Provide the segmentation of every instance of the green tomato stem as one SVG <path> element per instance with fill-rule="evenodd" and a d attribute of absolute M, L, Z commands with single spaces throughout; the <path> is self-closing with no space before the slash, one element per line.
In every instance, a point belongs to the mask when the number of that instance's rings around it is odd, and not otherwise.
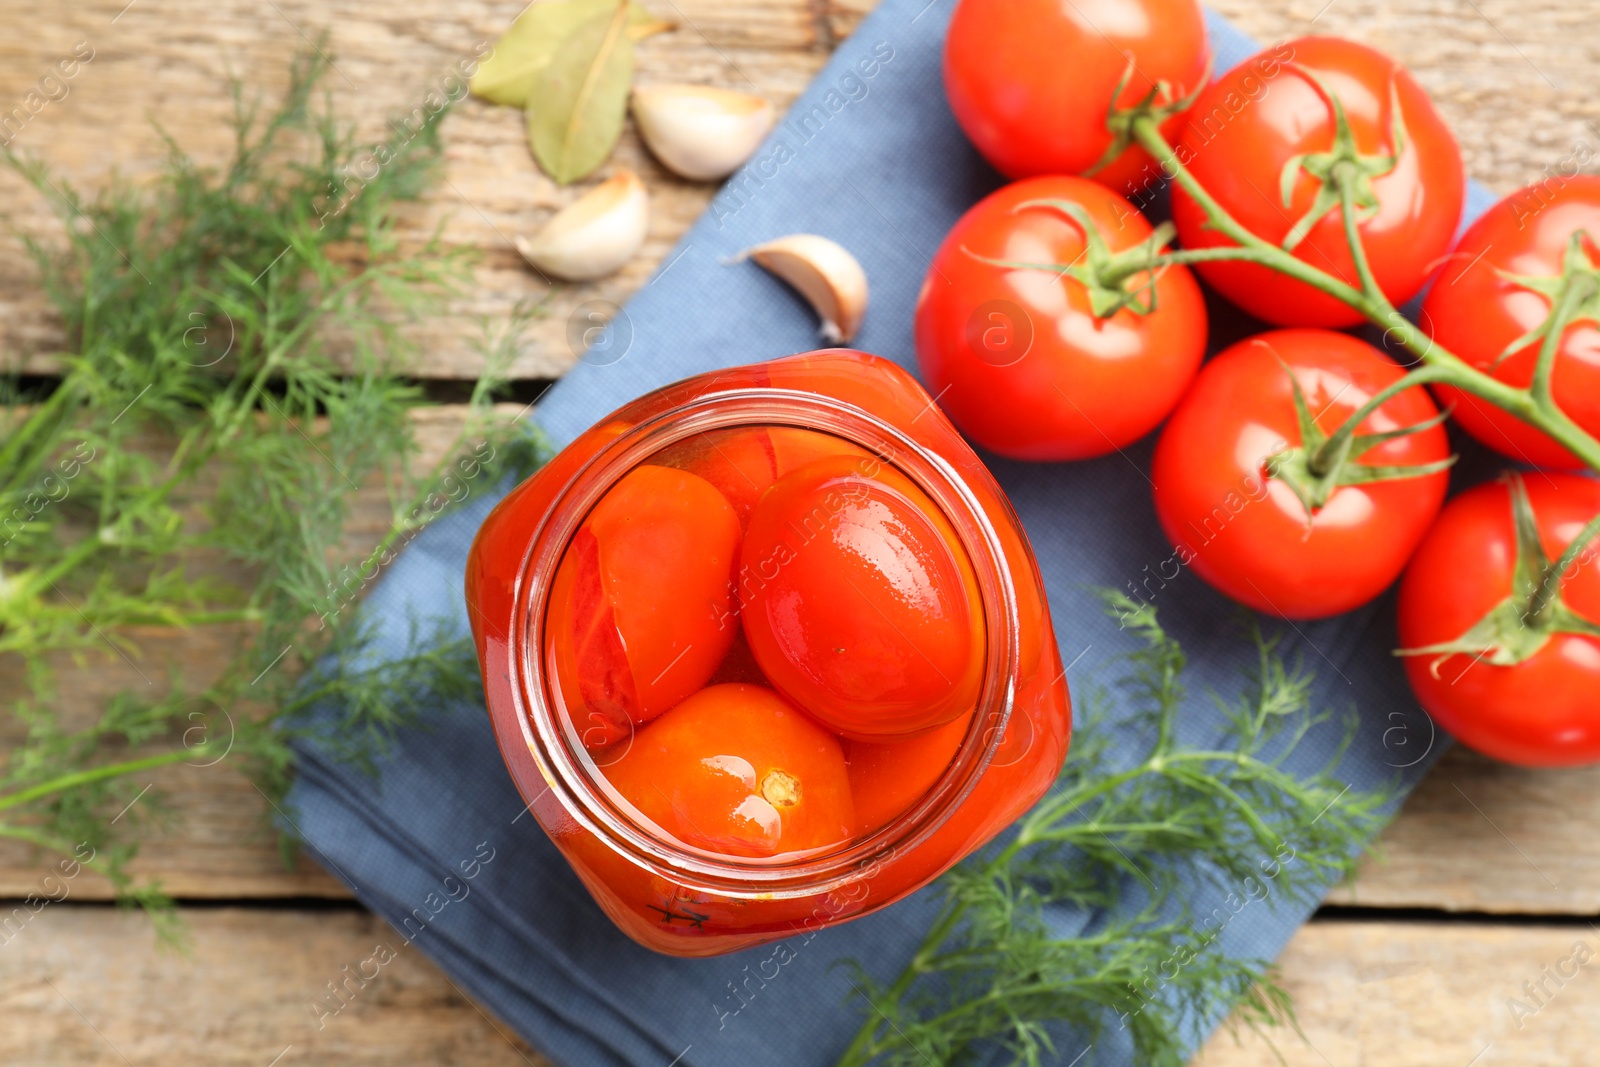
<path fill-rule="evenodd" d="M 1558 559 L 1546 568 L 1528 603 L 1528 610 L 1524 617 L 1529 626 L 1537 628 L 1551 609 L 1557 598 L 1560 583 L 1567 571 L 1571 569 L 1582 552 L 1591 545 L 1600 530 L 1600 515 L 1596 515 L 1572 540 Z"/>
<path fill-rule="evenodd" d="M 1344 421 L 1328 438 L 1309 461 L 1309 467 L 1314 474 L 1325 476 L 1336 458 L 1342 455 L 1345 444 L 1356 432 L 1365 420 L 1396 395 L 1409 389 L 1442 379 L 1443 372 L 1437 366 L 1423 366 L 1412 371 L 1375 394 Z"/>
<path fill-rule="evenodd" d="M 1209 251 L 1234 253 L 1230 255 L 1213 254 L 1206 259 L 1244 259 L 1261 264 L 1314 287 L 1355 307 L 1362 298 L 1361 292 L 1348 284 L 1309 265 L 1252 233 L 1230 215 L 1177 158 L 1175 151 L 1157 125 L 1146 116 L 1133 122 L 1134 137 L 1162 166 L 1165 172 L 1203 208 L 1211 228 L 1236 243 L 1238 249 Z M 1186 261 L 1203 261 L 1199 256 Z"/>
<path fill-rule="evenodd" d="M 1158 161 L 1166 174 L 1190 196 L 1205 213 L 1209 227 L 1240 246 L 1231 254 L 1206 257 L 1212 259 L 1238 259 L 1258 263 L 1346 303 L 1385 331 L 1433 371 L 1428 379 L 1479 397 L 1539 429 L 1576 455 L 1592 471 L 1600 472 L 1600 443 L 1569 418 L 1548 396 L 1507 385 L 1452 354 L 1404 317 L 1374 284 L 1368 292 L 1312 266 L 1250 232 L 1227 212 L 1177 157 L 1176 152 L 1155 122 L 1143 115 L 1131 123 L 1135 140 Z M 1352 213 L 1346 209 L 1346 232 L 1352 243 L 1358 274 L 1371 281 Z M 1182 250 L 1158 257 L 1152 267 L 1171 262 L 1199 262 L 1204 260 Z"/>
<path fill-rule="evenodd" d="M 1594 295 L 1595 281 L 1590 272 L 1570 272 L 1564 277 L 1536 362 L 1529 391 L 1537 404 L 1554 406 L 1551 383 L 1554 361 L 1567 328 L 1587 300 Z"/>
<path fill-rule="evenodd" d="M 1355 195 L 1355 182 L 1359 174 L 1352 163 L 1339 163 L 1332 170 L 1332 179 L 1337 186 L 1345 235 L 1363 294 L 1370 299 L 1387 301 L 1374 275 L 1359 232 Z"/>

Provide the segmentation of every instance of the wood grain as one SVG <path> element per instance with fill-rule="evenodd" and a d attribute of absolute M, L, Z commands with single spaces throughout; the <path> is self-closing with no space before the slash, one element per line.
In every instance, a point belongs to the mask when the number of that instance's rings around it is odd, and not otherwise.
<path fill-rule="evenodd" d="M 45 25 L 23 5 L 0 6 L 0 116 L 21 103 L 56 61 L 71 54 L 76 41 L 88 41 L 95 55 L 67 85 L 69 94 L 32 115 L 10 147 L 40 157 L 66 180 L 93 191 L 116 169 L 139 178 L 151 175 L 165 156 L 151 118 L 199 161 L 216 165 L 231 147 L 226 83 L 231 73 L 270 93 L 284 85 L 289 57 L 325 28 L 336 71 L 326 82 L 337 109 L 355 123 L 363 144 L 390 137 L 386 118 L 413 111 L 456 63 L 496 37 L 524 5 L 518 0 L 424 0 L 394 7 L 347 0 L 317 4 L 299 0 L 263 5 L 247 0 L 141 0 L 112 22 L 126 0 L 100 0 L 55 12 Z M 446 242 L 478 252 L 471 290 L 413 336 L 426 356 L 409 370 L 420 377 L 471 378 L 482 367 L 482 356 L 471 343 L 484 316 L 503 317 L 520 301 L 545 297 L 550 288 L 525 266 L 512 247 L 512 235 L 530 233 L 594 181 L 560 190 L 537 170 L 527 147 L 522 113 L 465 98 L 446 122 L 447 160 L 443 182 L 405 215 L 401 236 L 421 239 L 442 225 Z M 638 50 L 638 81 L 702 81 L 755 91 L 786 107 L 830 53 L 836 36 L 830 20 L 803 0 L 646 0 L 660 16 L 680 23 L 679 30 L 642 43 Z M 571 310 L 593 298 L 620 303 L 644 282 L 710 198 L 714 186 L 672 178 L 649 157 L 630 128 L 609 166 L 632 168 L 648 181 L 652 200 L 651 230 L 643 252 L 619 274 L 594 284 L 561 287 L 510 372 L 527 379 L 555 378 L 576 359 L 566 336 Z M 15 235 L 0 236 L 0 367 L 50 373 L 64 339 L 43 305 Z M 0 173 L 0 215 L 23 233 L 58 245 L 60 229 L 42 198 L 9 172 Z"/>
<path fill-rule="evenodd" d="M 1586 1052 L 1600 1043 L 1600 932 L 1591 926 L 1502 926 L 1454 923 L 1313 922 L 1300 930 L 1280 961 L 1283 980 L 1294 996 L 1306 1040 L 1282 1032 L 1272 1037 L 1287 1067 L 1564 1067 L 1593 1061 Z M 1235 1037 L 1219 1030 L 1192 1067 L 1266 1067 L 1277 1062 L 1267 1042 L 1258 1036 Z"/>
<path fill-rule="evenodd" d="M 0 950 L 0 1062 L 38 1067 L 105 1067 L 198 1062 L 246 1067 L 319 1063 L 477 1065 L 546 1064 L 463 998 L 436 968 L 377 918 L 354 911 L 291 912 L 232 908 L 182 909 L 190 945 L 188 956 L 155 949 L 149 924 L 141 916 L 67 903 L 46 908 Z M 1283 979 L 1295 994 L 1307 1043 L 1286 1031 L 1272 1037 L 1290 1067 L 1458 1067 L 1515 1064 L 1519 1067 L 1571 1067 L 1577 1050 L 1600 1044 L 1600 933 L 1586 926 L 1498 926 L 1467 923 L 1313 922 L 1299 932 L 1281 961 Z M 320 1019 L 310 1006 L 343 971 L 372 956 L 377 944 L 391 945 L 398 955 L 335 1016 Z M 1196 1067 L 1265 1067 L 1275 1061 L 1265 1041 L 1251 1036 L 1239 1044 L 1224 1031 L 1211 1040 Z M 1544 984 L 1545 993 L 1530 997 L 1522 983 Z"/>
<path fill-rule="evenodd" d="M 17 1067 L 112 1067 L 201 1063 L 227 1067 L 294 1067 L 306 1064 L 424 1064 L 455 1067 L 549 1067 L 548 1063 L 465 997 L 414 945 L 410 947 L 383 921 L 355 909 L 312 913 L 247 909 L 184 909 L 185 952 L 156 947 L 149 922 L 139 914 L 63 903 L 46 907 L 12 935 L 0 953 L 0 1062 Z M 328 997 L 327 982 L 345 983 L 345 968 L 376 976 L 363 987 L 352 981 L 344 1006 Z M 394 958 L 374 954 L 379 945 L 387 946 Z"/>
<path fill-rule="evenodd" d="M 1388 827 L 1350 885 L 1336 888 L 1329 896 L 1329 903 L 1501 913 L 1600 915 L 1600 768 L 1536 770 L 1506 766 L 1457 746 L 1448 753 L 1407 800 L 1398 818 Z"/>
<path fill-rule="evenodd" d="M 147 177 L 163 158 L 152 118 L 201 161 L 217 163 L 228 150 L 226 80 L 232 73 L 269 90 L 282 85 L 288 57 L 325 27 L 338 73 L 328 83 L 336 103 L 367 141 L 385 137 L 385 118 L 413 109 L 454 63 L 494 37 L 521 5 L 516 2 L 425 0 L 398 8 L 376 8 L 357 0 L 318 5 L 292 0 L 263 9 L 247 0 L 142 0 L 117 18 L 123 0 L 101 0 L 60 12 L 42 25 L 24 5 L 0 8 L 0 115 L 21 104 L 50 66 L 87 40 L 95 55 L 67 85 L 69 94 L 30 117 L 12 147 L 40 156 L 64 178 L 93 190 L 115 170 Z M 1600 162 L 1599 102 L 1579 89 L 1600 54 L 1600 34 L 1588 29 L 1580 5 L 1549 0 L 1532 5 L 1496 0 L 1466 5 L 1420 0 L 1296 0 L 1262 5 L 1226 0 L 1214 6 L 1264 42 L 1314 32 L 1347 33 L 1392 53 L 1414 69 L 1459 134 L 1470 173 L 1502 192 L 1536 179 L 1582 150 L 1584 159 Z M 444 183 L 407 214 L 403 232 L 419 238 L 442 223 L 448 242 L 478 250 L 472 288 L 418 336 L 425 354 L 410 370 L 421 377 L 471 377 L 483 364 L 471 341 L 479 321 L 548 291 L 512 250 L 511 236 L 530 232 L 582 189 L 558 189 L 531 163 L 518 112 L 468 99 L 447 122 L 448 160 Z M 745 87 L 786 105 L 871 6 L 871 0 L 653 0 L 660 15 L 680 22 L 680 29 L 640 46 L 640 81 L 689 80 Z M 593 284 L 562 287 L 512 369 L 519 378 L 555 378 L 575 360 L 566 325 L 574 309 L 591 298 L 620 303 L 647 279 L 713 193 L 712 186 L 674 179 L 653 162 L 630 129 L 612 162 L 645 175 L 652 194 L 652 231 L 643 253 L 618 275 Z M 49 373 L 63 340 L 53 318 L 41 304 L 14 235 L 0 242 L 0 366 Z M 0 212 L 22 233 L 57 242 L 60 229 L 44 201 L 11 174 L 0 175 Z"/>

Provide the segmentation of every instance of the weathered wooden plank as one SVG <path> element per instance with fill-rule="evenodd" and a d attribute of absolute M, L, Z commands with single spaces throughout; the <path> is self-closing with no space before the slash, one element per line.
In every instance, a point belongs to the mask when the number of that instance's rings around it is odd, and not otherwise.
<path fill-rule="evenodd" d="M 293 0 L 265 7 L 245 0 L 200 4 L 171 0 L 142 0 L 115 19 L 126 0 L 103 0 L 54 13 L 47 24 L 15 4 L 0 10 L 0 116 L 22 102 L 57 60 L 71 57 L 75 42 L 87 41 L 95 56 L 66 85 L 69 94 L 32 115 L 14 138 L 13 149 L 36 154 L 71 181 L 93 190 L 115 169 L 145 177 L 158 169 L 165 152 L 148 119 L 157 118 L 175 140 L 202 161 L 220 161 L 231 146 L 225 82 L 231 72 L 268 91 L 283 85 L 288 57 L 325 26 L 337 71 L 326 83 L 342 113 L 358 122 L 363 140 L 387 139 L 386 117 L 415 109 L 455 63 L 493 40 L 523 5 L 519 0 L 427 0 L 402 6 L 377 6 L 353 0 L 324 4 Z M 513 252 L 511 236 L 530 232 L 582 189 L 558 189 L 538 171 L 527 148 L 522 113 L 467 99 L 447 122 L 448 158 L 444 180 L 408 217 L 402 233 L 421 238 L 443 222 L 447 242 L 481 251 L 472 289 L 414 335 L 425 354 L 413 372 L 426 377 L 472 377 L 482 363 L 470 344 L 482 316 L 504 316 L 520 300 L 541 297 L 547 289 Z M 654 0 L 657 14 L 680 23 L 678 31 L 643 42 L 638 51 L 638 81 L 693 81 L 744 87 L 787 106 L 825 59 L 835 36 L 825 16 L 803 0 Z M 645 176 L 652 192 L 651 234 L 641 255 L 613 279 L 559 290 L 512 372 L 522 378 L 555 378 L 573 362 L 565 321 L 574 307 L 593 298 L 621 301 L 644 281 L 707 202 L 714 188 L 673 178 L 653 162 L 630 130 L 612 162 Z M 48 373 L 64 340 L 42 303 L 14 235 L 0 235 L 0 366 Z M 0 214 L 23 232 L 54 241 L 59 233 L 44 201 L 13 174 L 0 174 Z"/>
<path fill-rule="evenodd" d="M 192 945 L 188 956 L 154 950 L 150 924 L 141 916 L 67 904 L 47 907 L 0 950 L 0 1001 L 8 1020 L 0 1030 L 0 1062 L 45 1067 L 199 1062 L 254 1067 L 308 1063 L 522 1064 L 544 1064 L 468 1003 L 428 961 L 377 919 L 362 913 L 260 909 L 182 909 Z M 1282 975 L 1295 995 L 1308 1044 L 1285 1031 L 1274 1038 L 1290 1067 L 1517 1064 L 1521 1067 L 1569 1067 L 1600 1042 L 1600 935 L 1585 926 L 1489 926 L 1467 923 L 1316 922 L 1300 930 L 1282 960 Z M 369 959 L 380 943 L 397 953 L 339 1014 L 320 1019 L 311 1006 L 348 967 Z M 1206 1067 L 1259 1067 L 1274 1062 L 1264 1041 L 1249 1037 L 1241 1046 L 1225 1033 L 1214 1038 L 1196 1064 Z M 1523 982 L 1546 990 L 1530 997 Z"/>
<path fill-rule="evenodd" d="M 1600 1033 L 1600 931 L 1588 926 L 1516 926 L 1316 921 L 1300 930 L 1281 960 L 1282 977 L 1293 994 L 1306 1039 L 1280 1033 L 1274 1040 L 1287 1067 L 1415 1067 L 1422 1064 L 1455 1067 L 1515 1064 L 1519 1067 L 1562 1067 L 1591 1062 Z M 1253 1035 L 1237 1042 L 1224 1031 L 1211 1040 L 1193 1067 L 1262 1067 L 1277 1062 L 1267 1042 Z"/>
<path fill-rule="evenodd" d="M 353 909 L 329 912 L 185 908 L 188 951 L 157 950 L 148 919 L 101 906 L 53 905 L 44 909 L 13 934 L 0 952 L 0 1062 L 37 1067 L 126 1067 L 130 1064 L 206 1063 L 229 1067 L 288 1067 L 312 1063 L 467 1065 L 474 1067 L 549 1067 L 548 1063 L 465 997 L 435 966 L 379 919 Z M 342 1002 L 329 995 L 327 983 L 344 984 L 347 969 L 374 977 L 363 986 L 352 980 Z"/>
<path fill-rule="evenodd" d="M 92 189 L 115 168 L 148 175 L 162 156 L 146 117 L 154 116 L 201 159 L 217 160 L 226 149 L 224 80 L 231 70 L 262 86 L 281 85 L 285 58 L 320 26 L 327 26 L 339 71 L 329 88 L 366 137 L 382 138 L 384 116 L 412 109 L 454 62 L 494 36 L 521 5 L 513 2 L 431 0 L 375 13 L 357 0 L 317 6 L 288 2 L 267 13 L 241 0 L 204 5 L 144 0 L 113 22 L 122 0 L 109 0 L 63 11 L 43 26 L 20 6 L 0 13 L 0 102 L 18 105 L 54 63 L 88 40 L 95 56 L 67 86 L 69 94 L 32 115 L 14 141 Z M 1550 1 L 1530 6 L 1495 0 L 1464 8 L 1421 0 L 1296 0 L 1268 5 L 1223 0 L 1217 7 L 1264 41 L 1315 32 L 1344 32 L 1388 50 L 1416 70 L 1458 132 L 1470 171 L 1496 189 L 1508 190 L 1575 162 L 1589 164 L 1600 156 L 1594 122 L 1600 103 L 1577 89 L 1600 54 L 1600 36 L 1585 24 L 1580 5 Z M 447 240 L 482 252 L 472 289 L 420 334 L 424 353 L 414 373 L 438 377 L 470 376 L 482 363 L 469 344 L 476 321 L 544 291 L 511 249 L 510 236 L 530 231 L 578 190 L 558 190 L 536 170 L 526 149 L 518 113 L 468 100 L 449 121 L 447 181 L 408 217 L 407 231 L 420 236 L 445 219 Z M 683 23 L 677 32 L 648 42 L 640 48 L 640 79 L 703 81 L 749 87 L 786 105 L 871 5 L 871 0 L 656 1 L 660 14 Z M 651 236 L 642 255 L 619 275 L 597 283 L 562 288 L 513 369 L 520 377 L 555 377 L 573 362 L 565 321 L 576 306 L 594 297 L 619 303 L 641 284 L 703 207 L 712 188 L 671 178 L 651 161 L 630 131 L 614 160 L 646 175 L 654 197 Z M 62 339 L 33 289 L 31 271 L 18 255 L 0 255 L 0 365 L 49 372 Z M 56 231 L 40 198 L 9 174 L 0 178 L 0 210 L 24 232 L 51 237 Z M 0 249 L 16 251 L 9 235 Z"/>
<path fill-rule="evenodd" d="M 1365 858 L 1354 882 L 1331 892 L 1330 903 L 1505 913 L 1600 914 L 1600 768 L 1536 770 L 1506 766 L 1457 746 L 1448 753 L 1408 799 L 1400 815 L 1382 835 L 1374 852 Z"/>

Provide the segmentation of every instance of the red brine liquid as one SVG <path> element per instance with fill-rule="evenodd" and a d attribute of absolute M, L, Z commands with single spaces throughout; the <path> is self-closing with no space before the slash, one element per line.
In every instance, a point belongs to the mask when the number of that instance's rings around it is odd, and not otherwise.
<path fill-rule="evenodd" d="M 1032 552 L 998 486 L 917 383 L 889 361 L 836 349 L 689 379 L 640 399 L 602 421 L 510 494 L 483 524 L 468 561 L 467 594 L 492 717 L 506 764 L 534 815 L 614 922 L 641 944 L 674 955 L 713 955 L 812 930 L 881 908 L 922 886 L 997 833 L 1047 790 L 1065 756 L 1071 726 L 1068 694 Z"/>

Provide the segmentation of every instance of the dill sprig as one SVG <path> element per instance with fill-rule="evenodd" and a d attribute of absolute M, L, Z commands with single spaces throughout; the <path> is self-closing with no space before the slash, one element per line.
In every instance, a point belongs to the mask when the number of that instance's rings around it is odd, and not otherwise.
<path fill-rule="evenodd" d="M 891 983 L 877 984 L 857 967 L 854 985 L 867 1002 L 867 1017 L 839 1064 L 921 1065 L 976 1061 L 979 1048 L 1001 1049 L 1017 1065 L 1070 1059 L 1121 1032 L 1139 1064 L 1176 1067 L 1186 1060 L 1199 1025 L 1213 1024 L 1231 1009 L 1250 1028 L 1293 1022 L 1292 1004 L 1267 961 L 1232 958 L 1218 950 L 1219 935 L 1238 909 L 1317 899 L 1326 883 L 1345 875 L 1383 819 L 1391 793 L 1351 789 L 1335 775 L 1356 723 L 1347 721 L 1342 743 L 1311 773 L 1293 771 L 1288 763 L 1308 734 L 1330 716 L 1310 709 L 1311 674 L 1280 656 L 1275 639 L 1253 631 L 1258 657 L 1240 700 L 1219 704 L 1229 724 L 1224 736 L 1201 746 L 1179 739 L 1184 653 L 1159 625 L 1153 607 L 1107 591 L 1107 608 L 1142 641 L 1123 683 L 1137 711 L 1113 730 L 1092 713 L 1075 733 L 1073 747 L 1056 787 L 1018 823 L 1010 837 L 946 874 L 942 909 L 908 966 Z M 1064 935 L 1046 920 L 1051 904 L 1083 908 L 1089 920 L 1080 932 Z M 1227 896 L 1213 912 L 1199 913 L 1190 906 L 1209 889 Z M 1117 759 L 1130 742 L 1138 747 L 1136 760 Z"/>
<path fill-rule="evenodd" d="M 320 696 L 339 695 L 342 754 L 361 762 L 427 707 L 426 692 L 463 693 L 476 684 L 476 665 L 421 619 L 411 651 L 380 669 L 350 672 L 370 638 L 353 609 L 369 578 L 441 510 L 537 465 L 543 448 L 527 421 L 497 413 L 493 401 L 524 328 L 543 309 L 527 306 L 485 340 L 488 371 L 475 385 L 459 437 L 438 463 L 424 468 L 411 411 L 423 397 L 402 375 L 411 351 L 406 328 L 466 280 L 464 253 L 433 236 L 408 243 L 397 234 L 397 207 L 425 189 L 441 163 L 440 111 L 418 125 L 397 124 L 378 173 L 352 170 L 359 146 L 316 89 L 329 61 L 318 48 L 295 59 L 285 95 L 270 109 L 233 85 L 235 150 L 222 168 L 201 167 L 163 133 L 169 157 L 159 179 L 140 186 L 119 179 L 90 199 L 32 159 L 5 157 L 53 206 L 63 226 L 59 243 L 21 235 L 68 338 L 60 379 L 48 391 L 0 381 L 0 666 L 23 681 L 3 696 L 12 741 L 0 771 L 0 835 L 79 859 L 111 879 L 121 899 L 159 910 L 167 903 L 154 883 L 135 884 L 125 868 L 160 797 L 142 796 L 131 775 L 172 763 L 227 764 L 248 773 L 275 804 L 290 781 L 295 713 Z M 114 651 L 150 682 L 106 701 L 87 725 L 56 711 L 65 675 Z M 169 633 L 228 626 L 236 654 L 214 675 L 192 680 L 178 663 L 152 663 L 144 647 L 153 627 Z M 352 546 L 351 501 L 360 485 L 386 485 L 394 521 L 377 544 Z M 327 667 L 304 689 L 300 674 L 318 662 Z"/>

